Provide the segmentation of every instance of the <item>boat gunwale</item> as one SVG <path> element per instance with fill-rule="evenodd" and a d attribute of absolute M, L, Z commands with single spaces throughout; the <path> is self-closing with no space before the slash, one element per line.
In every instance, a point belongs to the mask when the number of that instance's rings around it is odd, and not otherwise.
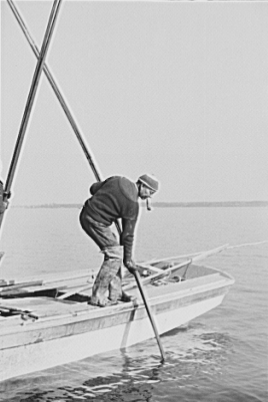
<path fill-rule="evenodd" d="M 145 310 L 145 307 L 141 299 L 137 305 L 136 305 L 131 302 L 104 308 L 92 309 L 90 310 L 85 308 L 77 312 L 73 312 L 42 317 L 37 320 L 21 321 L 20 316 L 16 316 L 16 321 L 10 322 L 11 325 L 1 328 L 1 336 L 8 336 L 18 332 L 18 326 L 23 333 L 50 328 L 54 328 L 67 325 L 75 325 L 76 323 L 89 321 L 110 319 L 121 314 L 131 314 L 136 310 L 136 314 L 140 311 Z M 150 298 L 150 302 L 153 309 L 156 310 L 156 317 L 157 315 L 157 308 L 164 304 L 168 304 L 191 297 L 196 296 L 217 290 L 226 288 L 226 293 L 233 282 L 230 278 L 224 278 L 220 277 L 220 280 L 197 286 L 193 288 L 184 289 L 178 292 L 178 286 L 182 283 L 172 283 L 167 285 L 169 289 L 173 287 L 174 291 L 161 295 L 157 295 Z M 3 324 L 8 323 L 5 317 Z M 84 306 L 86 302 L 83 302 L 82 305 Z M 48 326 L 49 321 L 52 325 Z M 213 275 L 207 275 L 208 277 Z"/>

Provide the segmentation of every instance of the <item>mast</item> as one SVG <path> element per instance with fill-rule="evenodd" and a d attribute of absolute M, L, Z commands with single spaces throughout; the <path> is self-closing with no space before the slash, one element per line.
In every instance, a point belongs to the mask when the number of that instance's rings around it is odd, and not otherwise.
<path fill-rule="evenodd" d="M 74 132 L 90 166 L 97 181 L 102 181 L 101 175 L 94 161 L 92 156 L 89 151 L 81 132 L 70 109 L 53 76 L 45 62 L 43 68 L 45 74 L 57 98 L 60 103 L 67 118 Z M 35 55 L 39 59 L 40 55 L 38 48 L 25 23 L 18 9 L 12 0 L 7 0 L 8 3 L 26 39 Z M 121 227 L 118 221 L 114 223 L 116 227 L 119 235 L 121 234 Z"/>
<path fill-rule="evenodd" d="M 7 201 L 10 195 L 11 186 L 15 175 L 16 169 L 21 151 L 27 128 L 30 116 L 34 102 L 44 63 L 47 52 L 50 44 L 56 21 L 59 11 L 62 0 L 54 0 L 52 8 L 46 30 L 44 37 L 42 46 L 38 61 L 35 69 L 31 85 L 26 104 L 21 123 L 18 136 L 10 166 L 5 186 L 3 192 L 3 199 L 4 211 L 0 215 L 0 229 L 1 227 L 4 215 L 7 205 Z"/>
<path fill-rule="evenodd" d="M 80 130 L 71 111 L 58 86 L 53 76 L 45 62 L 43 68 L 45 74 L 57 98 L 61 105 L 66 116 L 69 121 L 87 159 L 90 165 L 94 175 L 97 181 L 101 181 L 101 176 L 93 160 L 92 156 L 89 152 Z M 18 9 L 12 0 L 7 0 L 7 1 L 26 39 L 38 60 L 40 54 L 39 50 L 24 21 Z"/>

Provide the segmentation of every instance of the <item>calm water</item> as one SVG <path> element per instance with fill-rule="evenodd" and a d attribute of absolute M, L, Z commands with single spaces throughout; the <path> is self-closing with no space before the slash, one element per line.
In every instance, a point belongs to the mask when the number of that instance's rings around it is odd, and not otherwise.
<path fill-rule="evenodd" d="M 268 368 L 267 321 L 267 293 L 268 243 L 248 245 L 268 240 L 268 208 L 156 208 L 152 213 L 142 212 L 135 249 L 135 254 L 138 261 L 159 257 L 171 256 L 206 250 L 228 243 L 232 246 L 244 244 L 244 246 L 232 248 L 205 260 L 208 265 L 228 271 L 237 280 L 220 307 L 190 323 L 187 329 L 174 331 L 161 338 L 167 355 L 167 362 L 160 366 L 158 349 L 154 339 L 128 349 L 86 359 L 80 362 L 0 383 L 0 401 L 59 401 L 115 401 L 124 402 L 197 401 L 228 402 L 267 401 Z M 95 270 L 100 264 L 102 258 L 97 249 L 86 237 L 78 225 L 78 209 L 26 209 L 10 208 L 6 215 L 2 234 L 1 249 L 6 253 L 0 269 L 0 278 L 19 279 L 34 275 L 44 277 L 51 272 L 73 272 L 83 269 Z"/>

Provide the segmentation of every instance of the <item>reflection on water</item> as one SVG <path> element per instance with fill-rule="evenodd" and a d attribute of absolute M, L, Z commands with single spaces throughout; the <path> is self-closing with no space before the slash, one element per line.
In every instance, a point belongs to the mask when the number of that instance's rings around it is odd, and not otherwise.
<path fill-rule="evenodd" d="M 157 402 L 164 401 L 171 402 L 184 401 L 229 402 L 239 401 L 243 402 L 266 401 L 265 397 L 260 399 L 252 392 L 237 386 L 235 381 L 230 381 L 231 372 L 226 373 L 232 366 L 232 357 L 235 353 L 234 346 L 236 341 L 227 333 L 219 333 L 212 330 L 202 323 L 196 322 L 189 325 L 188 329 L 176 329 L 161 337 L 167 358 L 164 364 L 160 363 L 158 348 L 154 339 L 148 341 L 121 351 L 110 352 L 99 356 L 94 356 L 85 360 L 12 380 L 0 384 L 0 400 L 7 402 L 47 402 L 88 401 L 109 402 L 113 401 L 122 402 Z"/>
<path fill-rule="evenodd" d="M 218 384 L 224 364 L 232 347 L 232 342 L 227 334 L 220 334 L 213 332 L 207 332 L 202 324 L 191 324 L 187 330 L 174 330 L 162 338 L 164 348 L 166 352 L 167 358 L 164 364 L 160 363 L 155 340 L 151 340 L 127 349 L 123 351 L 113 352 L 89 358 L 85 360 L 31 375 L 8 381 L 0 386 L 2 401 L 18 401 L 33 402 L 55 401 L 59 402 L 84 400 L 105 401 L 157 401 L 164 397 L 166 401 L 175 401 L 178 395 L 201 386 L 203 382 L 208 385 Z"/>

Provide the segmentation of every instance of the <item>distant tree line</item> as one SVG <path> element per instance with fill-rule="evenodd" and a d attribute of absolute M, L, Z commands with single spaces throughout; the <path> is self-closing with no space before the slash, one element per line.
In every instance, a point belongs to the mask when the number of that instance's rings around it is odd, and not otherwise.
<path fill-rule="evenodd" d="M 171 208 L 194 207 L 268 207 L 268 201 L 228 201 L 224 202 L 154 202 L 153 205 L 156 209 L 158 207 L 161 208 Z M 78 208 L 78 209 L 82 207 L 82 204 L 70 203 L 63 204 L 61 203 L 49 203 L 51 204 L 32 205 L 12 206 L 15 208 Z"/>

